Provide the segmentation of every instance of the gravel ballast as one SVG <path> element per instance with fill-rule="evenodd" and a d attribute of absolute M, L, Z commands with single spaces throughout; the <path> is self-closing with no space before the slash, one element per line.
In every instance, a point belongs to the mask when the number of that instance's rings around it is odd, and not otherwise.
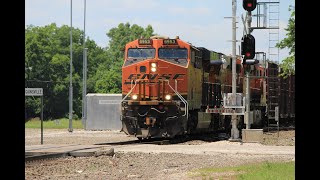
<path fill-rule="evenodd" d="M 113 156 L 71 157 L 53 159 L 29 162 L 25 162 L 25 179 L 119 179 L 196 179 L 190 175 L 194 169 L 209 167 L 220 167 L 233 166 L 263 162 L 280 162 L 295 161 L 295 135 L 294 131 L 280 131 L 279 135 L 275 132 L 264 133 L 264 140 L 262 144 L 256 143 L 246 143 L 223 141 L 211 142 L 207 141 L 195 140 L 185 143 L 166 145 L 142 144 L 136 145 L 114 146 L 114 150 L 115 154 Z M 93 131 L 75 130 L 71 133 L 64 129 L 59 130 L 55 129 L 44 129 L 44 144 L 89 144 L 106 143 L 135 140 L 135 137 L 129 137 L 122 132 L 116 131 Z M 40 145 L 40 129 L 25 129 L 25 145 Z"/>

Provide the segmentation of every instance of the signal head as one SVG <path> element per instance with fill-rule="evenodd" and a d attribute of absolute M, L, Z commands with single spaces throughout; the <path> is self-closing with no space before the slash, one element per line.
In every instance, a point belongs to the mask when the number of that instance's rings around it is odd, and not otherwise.
<path fill-rule="evenodd" d="M 243 0 L 243 8 L 247 11 L 251 12 L 252 11 L 256 8 L 257 0 Z"/>
<path fill-rule="evenodd" d="M 255 40 L 254 36 L 250 35 L 252 34 L 248 34 L 242 37 L 241 48 L 241 54 L 244 55 L 244 61 L 245 63 L 245 59 L 253 59 L 255 55 Z"/>

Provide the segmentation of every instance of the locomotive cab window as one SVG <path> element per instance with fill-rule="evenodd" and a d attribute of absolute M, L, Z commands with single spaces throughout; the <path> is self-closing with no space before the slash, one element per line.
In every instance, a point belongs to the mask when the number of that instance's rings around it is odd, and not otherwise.
<path fill-rule="evenodd" d="M 127 58 L 124 65 L 125 66 L 137 63 L 138 62 L 140 62 L 146 59 L 154 58 L 155 56 L 155 49 L 153 48 L 130 48 L 128 49 Z"/>
<path fill-rule="evenodd" d="M 159 58 L 167 61 L 172 63 L 184 66 L 186 66 L 188 61 L 187 62 L 188 54 L 188 50 L 185 48 L 159 48 L 159 55 L 158 53 Z"/>

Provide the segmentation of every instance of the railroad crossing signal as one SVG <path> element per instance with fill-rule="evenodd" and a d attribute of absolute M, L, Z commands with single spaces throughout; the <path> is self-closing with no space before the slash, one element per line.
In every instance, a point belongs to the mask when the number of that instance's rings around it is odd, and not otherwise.
<path fill-rule="evenodd" d="M 252 11 L 256 8 L 257 2 L 257 0 L 243 0 L 243 8 L 247 11 L 251 12 Z"/>
<path fill-rule="evenodd" d="M 250 35 L 252 34 L 247 34 L 242 37 L 241 46 L 241 54 L 244 55 L 243 64 L 246 64 L 246 60 L 249 59 L 253 59 L 255 56 L 255 40 L 254 36 Z"/>

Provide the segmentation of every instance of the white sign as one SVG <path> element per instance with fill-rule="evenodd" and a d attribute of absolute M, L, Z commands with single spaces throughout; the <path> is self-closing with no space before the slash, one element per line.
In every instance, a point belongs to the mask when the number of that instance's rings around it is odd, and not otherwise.
<path fill-rule="evenodd" d="M 121 100 L 99 100 L 99 104 L 120 104 L 121 102 Z"/>
<path fill-rule="evenodd" d="M 277 105 L 275 108 L 275 121 L 279 121 L 279 107 Z"/>
<path fill-rule="evenodd" d="M 25 96 L 43 96 L 43 88 L 25 88 Z"/>

